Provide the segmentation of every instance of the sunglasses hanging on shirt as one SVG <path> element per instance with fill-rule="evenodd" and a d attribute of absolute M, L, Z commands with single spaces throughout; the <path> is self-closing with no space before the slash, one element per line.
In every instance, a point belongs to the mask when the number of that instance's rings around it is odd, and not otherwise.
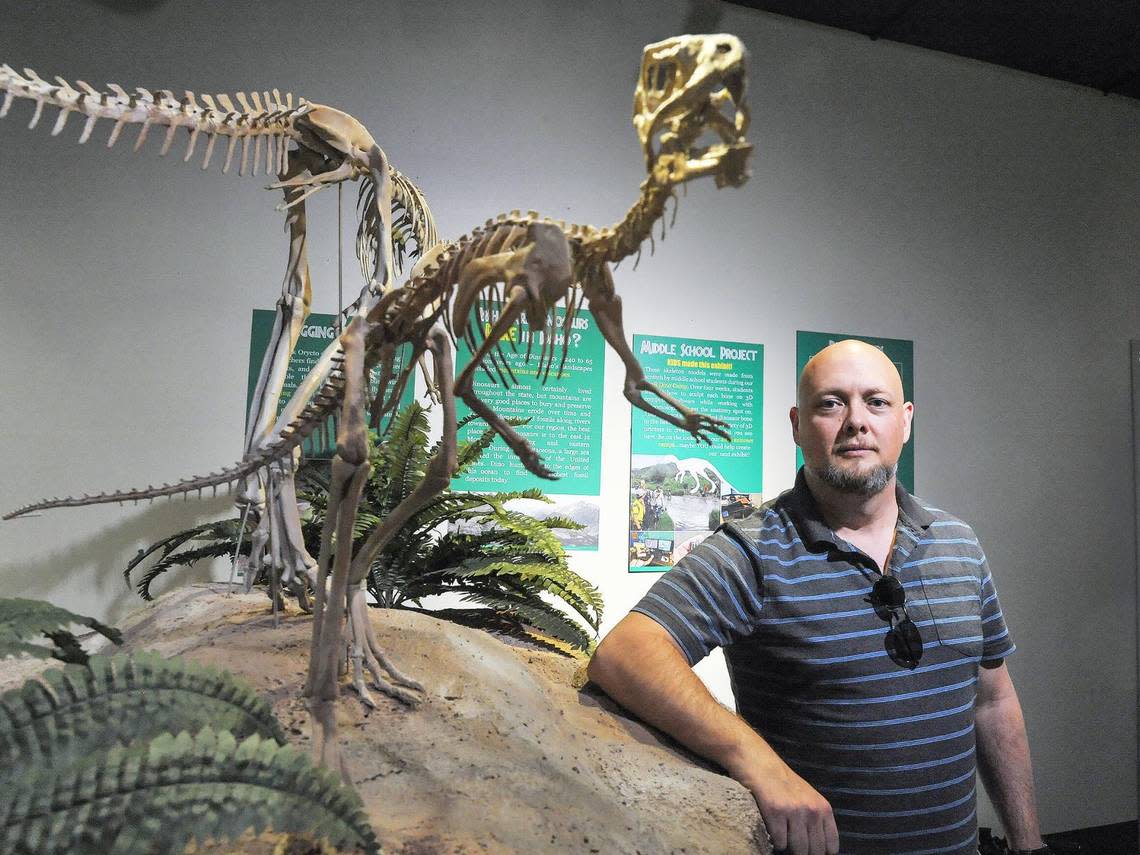
<path fill-rule="evenodd" d="M 900 582 L 893 576 L 882 576 L 873 586 L 870 597 L 865 598 L 866 602 L 870 603 L 879 618 L 888 622 L 890 626 L 885 639 L 885 647 L 889 657 L 897 665 L 912 670 L 917 667 L 923 652 L 923 640 L 917 627 L 908 615 L 906 608 L 906 594 Z"/>

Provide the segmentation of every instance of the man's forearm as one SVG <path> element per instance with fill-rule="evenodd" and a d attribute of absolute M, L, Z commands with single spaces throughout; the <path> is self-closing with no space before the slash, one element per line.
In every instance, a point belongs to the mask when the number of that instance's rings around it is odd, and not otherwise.
<path fill-rule="evenodd" d="M 746 756 L 769 753 L 772 761 L 783 763 L 763 739 L 735 714 L 718 703 L 694 672 L 670 637 L 649 618 L 633 612 L 602 644 L 589 665 L 589 678 L 621 705 L 642 719 L 667 733 L 696 753 L 719 764 L 738 780 L 744 772 Z"/>
<path fill-rule="evenodd" d="M 618 703 L 698 754 L 721 765 L 732 777 L 751 791 L 759 807 L 775 847 L 795 854 L 838 853 L 838 834 L 829 803 L 785 763 L 759 734 L 713 698 L 667 632 L 651 618 L 632 612 L 602 642 L 589 665 L 589 677 Z"/>
<path fill-rule="evenodd" d="M 1024 720 L 1019 700 L 1002 664 L 1000 674 L 988 674 L 984 668 L 981 677 L 982 683 L 976 715 L 976 729 L 979 770 L 987 791 L 1001 818 L 1011 849 L 1034 849 L 1042 845 L 1037 812 L 1031 759 Z M 987 680 L 990 684 L 990 691 L 985 690 Z"/>

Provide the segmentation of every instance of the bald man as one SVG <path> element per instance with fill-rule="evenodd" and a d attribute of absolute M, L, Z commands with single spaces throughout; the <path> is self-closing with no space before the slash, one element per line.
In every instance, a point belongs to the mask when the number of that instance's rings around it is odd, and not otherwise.
<path fill-rule="evenodd" d="M 589 667 L 589 677 L 622 705 L 720 766 L 753 793 L 776 849 L 799 855 L 926 853 L 973 855 L 977 852 L 976 771 L 979 767 L 1015 852 L 1047 852 L 1039 833 L 1023 715 L 1003 660 L 1013 649 L 983 552 L 970 526 L 906 493 L 896 481 L 896 466 L 914 417 L 896 368 L 879 349 L 850 339 L 821 350 L 804 368 L 790 415 L 792 434 L 805 459 L 794 486 L 744 521 L 726 524 L 658 580 L 642 601 L 603 639 Z M 690 668 L 716 646 L 724 648 L 739 716 L 719 705 Z"/>

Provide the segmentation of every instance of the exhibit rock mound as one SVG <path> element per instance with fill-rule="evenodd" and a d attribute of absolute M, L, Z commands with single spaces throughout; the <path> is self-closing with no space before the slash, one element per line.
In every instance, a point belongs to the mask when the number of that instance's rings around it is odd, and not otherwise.
<path fill-rule="evenodd" d="M 386 648 L 416 670 L 428 692 L 415 710 L 387 698 L 368 710 L 342 682 L 343 702 L 336 706 L 345 759 L 386 853 L 475 853 L 770 853 L 761 819 L 751 795 L 733 780 L 701 764 L 663 736 L 632 719 L 590 686 L 581 692 L 571 686 L 579 661 L 410 611 L 375 613 L 374 628 Z M 269 701 L 292 743 L 309 750 L 312 736 L 302 694 L 312 619 L 294 611 L 283 614 L 276 628 L 265 594 L 230 593 L 227 584 L 193 585 L 170 593 L 121 622 L 126 652 L 144 649 L 224 668 L 247 680 Z M 2 670 L 0 690 L 11 688 L 45 663 L 9 663 Z"/>

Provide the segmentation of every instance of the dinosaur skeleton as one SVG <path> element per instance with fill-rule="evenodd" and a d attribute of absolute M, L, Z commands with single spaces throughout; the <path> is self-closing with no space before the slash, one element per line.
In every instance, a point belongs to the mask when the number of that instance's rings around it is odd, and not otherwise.
<path fill-rule="evenodd" d="M 288 476 L 301 442 L 335 413 L 339 414 L 330 492 L 317 567 L 310 666 L 304 692 L 314 727 L 314 747 L 322 763 L 346 773 L 336 745 L 334 708 L 346 617 L 352 628 L 353 683 L 364 698 L 364 666 L 381 689 L 410 702 L 423 687 L 398 673 L 376 644 L 366 612 L 364 581 L 373 559 L 407 520 L 448 485 L 457 465 L 455 400 L 458 396 L 501 437 L 530 472 L 545 478 L 554 477 L 529 442 L 474 395 L 473 378 L 479 368 L 507 386 L 514 380 L 500 343 L 524 315 L 533 330 L 544 330 L 537 372 L 547 378 L 556 359 L 555 307 L 565 304 L 567 326 L 583 302 L 589 305 L 601 333 L 625 365 L 624 394 L 631 403 L 710 443 L 713 434 L 728 439 L 727 424 L 692 411 L 648 382 L 624 335 L 621 306 L 609 265 L 641 250 L 679 183 L 712 174 L 718 186 L 739 186 L 748 179 L 747 111 L 744 102 L 746 52 L 734 35 L 679 36 L 645 48 L 634 101 L 634 122 L 645 156 L 648 175 L 633 206 L 618 224 L 604 228 L 571 224 L 516 211 L 497 217 L 457 240 L 437 244 L 422 256 L 402 288 L 369 287 L 363 292 L 342 335 L 330 344 L 273 424 L 240 463 L 221 472 L 155 488 L 41 502 L 9 516 L 40 508 L 140 499 L 198 491 L 264 473 L 269 509 L 270 542 L 289 542 L 275 527 L 295 525 L 296 512 Z M 368 473 L 368 371 L 379 365 L 379 392 L 370 407 L 373 423 L 394 408 L 415 364 L 430 351 L 433 381 L 442 407 L 442 438 L 421 482 L 368 536 L 355 552 L 335 545 L 352 543 L 353 522 Z M 288 205 L 319 186 L 321 177 L 282 180 Z M 478 301 L 501 308 L 489 329 L 469 321 Z M 463 371 L 454 376 L 453 347 L 458 337 L 468 342 L 473 358 Z M 387 190 L 382 162 L 369 161 L 380 201 Z M 413 357 L 399 373 L 393 369 L 396 348 L 410 343 Z M 535 336 L 529 337 L 526 356 L 529 361 Z M 566 359 L 568 343 L 563 339 L 561 361 Z M 377 260 L 375 281 L 385 272 Z"/>
<path fill-rule="evenodd" d="M 179 99 L 169 90 L 128 92 L 114 83 L 103 93 L 81 80 L 74 86 L 57 76 L 53 85 L 28 68 L 22 76 L 6 65 L 0 65 L 1 118 L 7 115 L 16 97 L 36 102 L 28 128 L 36 128 L 46 106 L 59 109 L 50 134 L 59 135 L 73 112 L 85 119 L 78 143 L 87 143 L 98 120 L 114 122 L 105 145 L 114 146 L 126 124 L 140 126 L 134 149 L 140 149 L 153 125 L 166 128 L 160 154 L 167 155 L 180 128 L 189 134 L 183 162 L 192 159 L 200 136 L 206 137 L 201 169 L 209 168 L 218 139 L 228 138 L 222 172 L 229 173 L 240 141 L 238 175 L 260 173 L 264 148 L 264 172 L 281 176 L 271 187 L 284 191 L 285 201 L 277 208 L 285 213 L 290 247 L 283 290 L 249 409 L 244 446 L 244 456 L 265 462 L 240 468 L 237 504 L 252 511 L 256 525 L 252 547 L 253 568 L 247 579 L 257 578 L 261 563 L 270 565 L 272 577 L 293 585 L 306 605 L 299 573 L 313 574 L 317 562 L 305 551 L 297 517 L 291 467 L 282 468 L 280 459 L 257 453 L 270 440 L 289 361 L 311 308 L 311 284 L 308 267 L 305 201 L 311 194 L 344 181 L 362 178 L 358 204 L 360 219 L 355 248 L 368 293 L 376 296 L 390 288 L 409 242 L 414 239 L 417 254 L 438 240 L 430 211 L 418 188 L 404 176 L 388 166 L 383 152 L 359 121 L 338 110 L 278 92 L 207 95 L 187 92 Z M 6 516 L 11 517 L 47 508 L 146 499 L 183 492 L 174 485 L 41 501 Z M 211 476 L 204 477 L 205 486 L 216 487 Z M 399 238 L 393 241 L 393 212 Z"/>

